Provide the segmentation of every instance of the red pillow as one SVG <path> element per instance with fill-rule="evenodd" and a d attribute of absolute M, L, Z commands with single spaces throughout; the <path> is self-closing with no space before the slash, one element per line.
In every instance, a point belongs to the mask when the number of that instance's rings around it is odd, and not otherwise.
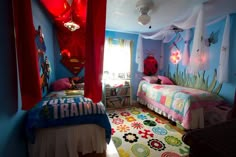
<path fill-rule="evenodd" d="M 71 84 L 68 78 L 64 78 L 60 79 L 56 81 L 51 84 L 51 89 L 54 91 L 66 90 L 71 88 Z"/>

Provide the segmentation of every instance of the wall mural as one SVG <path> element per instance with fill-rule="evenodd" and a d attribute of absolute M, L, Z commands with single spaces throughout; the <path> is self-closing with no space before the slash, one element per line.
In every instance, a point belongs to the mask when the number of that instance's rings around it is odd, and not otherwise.
<path fill-rule="evenodd" d="M 205 78 L 205 71 L 201 72 L 203 73 L 198 73 L 197 75 L 193 75 L 186 72 L 188 71 L 184 70 L 184 72 L 179 71 L 178 64 L 177 64 L 175 73 L 171 74 L 169 70 L 169 65 L 168 67 L 168 71 L 167 76 L 178 85 L 192 88 L 199 89 L 211 92 L 212 93 L 219 94 L 220 91 L 222 87 L 222 83 L 218 83 L 217 85 L 217 72 L 216 68 L 214 71 L 214 75 L 213 78 L 211 82 L 209 82 L 208 78 L 209 77 Z"/>
<path fill-rule="evenodd" d="M 39 25 L 37 30 L 34 32 L 36 32 L 35 39 L 36 46 L 38 54 L 38 64 L 40 76 L 40 83 L 43 93 L 48 91 L 49 90 L 49 86 L 50 70 L 50 64 L 48 59 L 46 55 L 46 46 L 44 40 L 44 34 L 43 34 L 41 26 Z"/>

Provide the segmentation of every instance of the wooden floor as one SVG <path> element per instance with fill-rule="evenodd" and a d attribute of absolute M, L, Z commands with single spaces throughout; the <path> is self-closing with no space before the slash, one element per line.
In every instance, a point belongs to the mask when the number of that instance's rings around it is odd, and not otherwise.
<path fill-rule="evenodd" d="M 79 157 L 119 157 L 119 155 L 115 146 L 112 140 L 111 140 L 109 144 L 107 146 L 107 151 L 103 153 L 91 153 L 83 155 L 81 154 L 83 153 L 79 153 Z"/>

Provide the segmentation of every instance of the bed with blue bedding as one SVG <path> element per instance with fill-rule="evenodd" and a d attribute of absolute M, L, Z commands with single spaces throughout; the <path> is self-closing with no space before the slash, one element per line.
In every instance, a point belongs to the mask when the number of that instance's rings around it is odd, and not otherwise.
<path fill-rule="evenodd" d="M 111 136 L 111 126 L 108 119 L 105 108 L 102 102 L 95 103 L 90 99 L 83 96 L 79 90 L 64 90 L 66 91 L 53 92 L 48 95 L 33 108 L 27 113 L 26 126 L 26 134 L 29 140 L 30 149 L 29 149 L 31 156 L 35 156 L 39 157 L 48 154 L 51 150 L 46 147 L 47 143 L 50 145 L 47 147 L 52 147 L 52 142 L 55 147 L 53 156 L 57 156 L 63 154 L 63 156 L 67 156 L 72 153 L 81 152 L 84 154 L 94 152 L 100 152 L 104 151 L 106 144 L 110 142 Z M 64 142 L 67 149 L 62 152 L 61 148 L 57 144 L 58 142 L 62 143 Z M 78 148 L 83 142 L 88 146 L 85 146 Z M 72 149 L 76 143 L 78 150 Z M 44 136 L 40 135 L 44 131 Z M 41 155 L 37 152 L 41 152 L 43 155 Z M 55 154 L 55 152 L 60 152 L 59 154 Z M 60 133 L 57 135 L 59 129 Z M 81 141 L 82 137 L 85 139 Z M 87 141 L 91 140 L 91 142 Z"/>

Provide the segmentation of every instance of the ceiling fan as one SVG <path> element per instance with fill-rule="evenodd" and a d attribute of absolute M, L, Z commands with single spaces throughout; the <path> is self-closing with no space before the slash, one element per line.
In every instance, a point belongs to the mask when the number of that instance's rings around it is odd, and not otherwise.
<path fill-rule="evenodd" d="M 154 4 L 152 0 L 138 0 L 136 4 L 136 9 L 139 11 L 140 15 L 138 18 L 138 22 L 140 25 L 144 25 L 148 24 L 151 20 L 151 18 L 149 14 L 152 9 L 153 9 Z"/>

